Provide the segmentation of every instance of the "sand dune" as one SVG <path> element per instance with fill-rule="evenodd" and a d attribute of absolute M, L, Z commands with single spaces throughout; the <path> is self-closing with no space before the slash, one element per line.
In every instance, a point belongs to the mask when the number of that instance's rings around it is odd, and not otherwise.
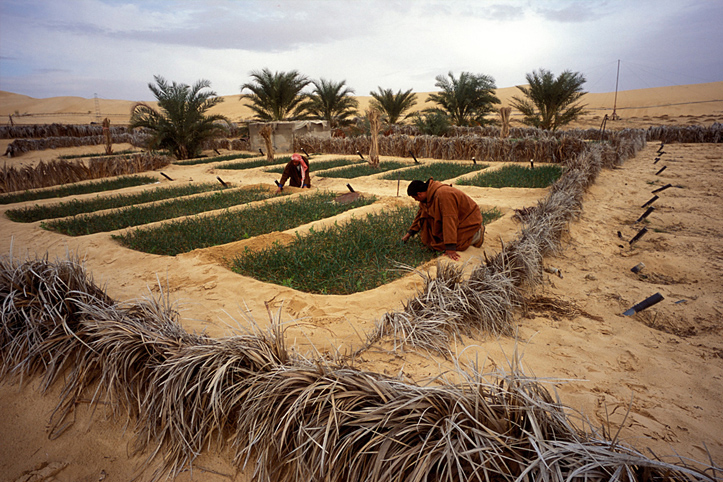
<path fill-rule="evenodd" d="M 714 120 L 723 121 L 723 81 L 719 82 L 655 88 L 623 91 L 618 92 L 616 105 L 614 93 L 587 94 L 583 99 L 590 113 L 584 117 L 582 124 L 595 124 L 594 120 L 611 113 L 615 104 L 617 113 L 622 119 L 619 125 L 625 127 L 632 119 L 653 118 L 667 116 L 666 122 L 669 118 L 694 117 L 698 124 L 709 124 Z M 98 112 L 93 98 L 88 99 L 77 97 L 57 97 L 42 99 L 35 99 L 27 96 L 0 91 L 0 124 L 8 124 L 10 114 L 16 124 L 69 123 L 81 123 L 98 122 L 107 116 L 114 124 L 126 124 L 135 101 L 125 100 L 98 99 Z M 240 95 L 223 96 L 224 101 L 210 112 L 225 115 L 234 122 L 251 119 L 254 113 L 239 100 Z M 513 96 L 520 95 L 516 87 L 499 88 L 496 93 L 505 107 Z M 426 102 L 429 93 L 418 93 L 418 103 L 413 110 L 420 110 L 433 105 Z M 358 99 L 362 111 L 367 108 L 371 97 L 360 95 Z"/>

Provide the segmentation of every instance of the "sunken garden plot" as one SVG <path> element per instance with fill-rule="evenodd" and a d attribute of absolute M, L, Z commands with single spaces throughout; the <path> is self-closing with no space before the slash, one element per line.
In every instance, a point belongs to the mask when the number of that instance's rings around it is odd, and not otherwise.
<path fill-rule="evenodd" d="M 336 224 L 319 230 L 311 229 L 307 235 L 299 235 L 288 245 L 276 244 L 259 252 L 247 249 L 231 262 L 232 271 L 266 282 L 287 286 L 308 293 L 345 295 L 368 290 L 381 286 L 407 274 L 411 268 L 417 267 L 435 258 L 439 253 L 429 249 L 415 236 L 405 244 L 400 242 L 400 237 L 410 226 L 417 212 L 416 206 L 401 206 L 368 214 L 362 218 L 353 217 L 342 224 Z M 482 212 L 485 224 L 501 217 L 501 213 L 495 209 Z"/>

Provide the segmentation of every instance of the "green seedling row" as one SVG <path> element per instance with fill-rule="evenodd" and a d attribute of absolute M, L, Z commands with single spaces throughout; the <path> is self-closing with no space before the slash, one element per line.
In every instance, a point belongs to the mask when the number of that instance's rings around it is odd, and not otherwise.
<path fill-rule="evenodd" d="M 103 153 L 89 153 L 87 154 L 63 155 L 58 156 L 58 159 L 63 159 L 63 160 L 83 158 L 100 157 L 105 157 L 110 155 Z M 120 155 L 136 153 L 140 151 L 129 149 L 111 153 L 110 156 L 115 156 Z"/>
<path fill-rule="evenodd" d="M 221 162 L 238 159 L 246 159 L 256 157 L 258 157 L 258 154 L 239 153 L 241 154 L 234 154 L 219 156 L 204 158 L 197 158 L 174 162 L 174 164 L 187 166 L 188 165 L 208 164 L 209 163 Z"/>
<path fill-rule="evenodd" d="M 421 180 L 425 181 L 431 177 L 435 180 L 442 181 L 455 178 L 468 173 L 485 169 L 489 165 L 467 163 L 465 164 L 453 162 L 433 162 L 413 167 L 386 174 L 380 177 L 381 179 L 392 180 L 403 180 L 408 181 L 417 180 Z"/>
<path fill-rule="evenodd" d="M 58 198 L 91 193 L 110 191 L 130 187 L 155 183 L 159 181 L 155 178 L 147 176 L 123 176 L 117 178 L 80 184 L 78 183 L 64 185 L 60 187 L 38 191 L 27 191 L 0 195 L 0 204 L 7 204 L 44 199 Z"/>
<path fill-rule="evenodd" d="M 140 206 L 133 206 L 98 215 L 86 214 L 69 218 L 53 220 L 42 224 L 43 228 L 71 236 L 80 236 L 103 232 L 113 231 L 130 227 L 226 208 L 269 198 L 274 195 L 266 189 L 244 189 L 229 191 L 219 191 L 208 195 L 174 199 L 170 201 Z"/>
<path fill-rule="evenodd" d="M 222 185 L 215 183 L 204 183 L 158 188 L 135 194 L 106 196 L 83 200 L 74 199 L 56 204 L 42 206 L 36 205 L 18 209 L 12 209 L 5 212 L 12 221 L 26 223 L 49 219 L 66 217 L 146 203 L 196 194 L 210 191 L 223 189 Z"/>
<path fill-rule="evenodd" d="M 413 237 L 405 244 L 400 241 L 414 219 L 417 209 L 413 206 L 405 206 L 370 214 L 362 218 L 354 218 L 318 231 L 314 230 L 303 236 L 298 235 L 293 242 L 285 246 L 277 244 L 259 252 L 246 251 L 231 262 L 232 271 L 267 282 L 285 286 L 309 293 L 345 295 L 372 289 L 390 282 L 404 275 L 407 271 L 399 268 L 400 265 L 417 267 L 441 254 L 424 246 L 418 236 Z M 482 212 L 485 224 L 502 216 L 498 209 Z"/>
<path fill-rule="evenodd" d="M 416 212 L 416 207 L 402 207 L 368 215 L 361 219 L 353 218 L 342 224 L 337 224 L 319 231 L 311 230 L 307 235 L 299 236 L 288 246 L 275 245 L 260 252 L 248 251 L 233 260 L 232 271 L 255 278 L 262 281 L 290 287 L 302 291 L 312 293 L 344 295 L 376 288 L 402 276 L 406 273 L 397 268 L 398 263 L 408 266 L 418 266 L 432 259 L 438 254 L 425 247 L 417 237 L 404 244 L 400 240 L 413 220 Z"/>
<path fill-rule="evenodd" d="M 269 163 L 265 158 L 260 160 L 253 161 L 249 161 L 234 163 L 223 164 L 215 167 L 218 169 L 237 170 L 242 170 L 266 166 L 282 164 L 286 165 L 291 159 L 290 155 L 281 157 L 274 158 L 273 162 Z"/>
<path fill-rule="evenodd" d="M 287 230 L 315 221 L 330 217 L 358 207 L 373 203 L 376 199 L 372 197 L 361 197 L 352 203 L 340 204 L 333 201 L 337 194 L 328 192 L 320 192 L 312 194 L 265 203 L 238 210 L 225 212 L 215 216 L 196 217 L 171 222 L 155 227 L 135 229 L 111 236 L 125 246 L 139 251 L 170 256 L 200 248 L 204 248 L 233 242 L 268 233 Z"/>
<path fill-rule="evenodd" d="M 411 166 L 411 164 L 398 161 L 385 161 L 380 163 L 379 167 L 373 167 L 367 163 L 361 163 L 343 168 L 322 171 L 315 174 L 318 176 L 329 178 L 341 178 L 348 179 L 379 174 L 383 172 L 389 171 Z"/>
<path fill-rule="evenodd" d="M 458 180 L 455 184 L 462 185 L 468 185 L 482 187 L 500 188 L 507 187 L 532 188 L 544 188 L 549 186 L 557 180 L 561 175 L 563 171 L 562 167 L 558 165 L 550 165 L 538 166 L 533 168 L 515 165 L 507 165 L 498 170 L 487 172 L 482 172 L 472 177 Z"/>
<path fill-rule="evenodd" d="M 309 166 L 312 172 L 313 173 L 324 170 L 339 167 L 360 164 L 362 161 L 358 159 L 347 159 L 336 159 L 321 161 L 310 161 Z M 266 169 L 266 172 L 275 173 L 282 173 L 285 166 Z"/>

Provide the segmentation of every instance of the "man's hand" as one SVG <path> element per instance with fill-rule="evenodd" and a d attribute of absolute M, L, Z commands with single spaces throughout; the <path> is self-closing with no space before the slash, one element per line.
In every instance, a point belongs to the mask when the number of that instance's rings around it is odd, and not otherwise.
<path fill-rule="evenodd" d="M 451 250 L 446 250 L 444 254 L 451 259 L 456 261 L 460 259 L 460 256 L 457 251 Z"/>
<path fill-rule="evenodd" d="M 402 238 L 402 242 L 405 243 L 409 240 L 411 236 L 410 233 L 406 233 Z"/>
<path fill-rule="evenodd" d="M 280 194 L 282 192 L 282 188 L 280 187 L 278 187 L 276 193 L 276 194 Z"/>

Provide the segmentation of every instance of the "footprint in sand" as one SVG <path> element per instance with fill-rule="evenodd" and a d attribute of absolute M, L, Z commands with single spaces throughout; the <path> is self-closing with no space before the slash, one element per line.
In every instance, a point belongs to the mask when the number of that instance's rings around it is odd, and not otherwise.
<path fill-rule="evenodd" d="M 619 366 L 625 371 L 636 371 L 639 364 L 639 358 L 629 351 L 625 351 L 625 352 L 617 357 L 617 361 Z"/>

